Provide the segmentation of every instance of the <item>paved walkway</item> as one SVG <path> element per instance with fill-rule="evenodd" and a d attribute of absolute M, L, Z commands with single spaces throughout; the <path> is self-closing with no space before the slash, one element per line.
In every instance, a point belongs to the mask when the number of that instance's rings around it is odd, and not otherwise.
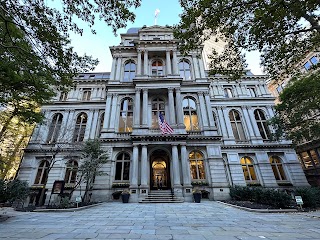
<path fill-rule="evenodd" d="M 105 203 L 101 205 L 80 211 L 72 212 L 29 212 L 25 213 L 8 210 L 7 214 L 13 216 L 6 221 L 0 223 L 0 239 L 81 239 L 134 239 L 193 240 L 228 240 L 278 239 L 298 240 L 309 239 L 320 239 L 320 218 L 314 217 L 320 214 L 290 213 L 254 213 L 245 211 L 214 202 L 209 201 L 198 204 L 194 203 L 170 204 L 139 204 Z"/>

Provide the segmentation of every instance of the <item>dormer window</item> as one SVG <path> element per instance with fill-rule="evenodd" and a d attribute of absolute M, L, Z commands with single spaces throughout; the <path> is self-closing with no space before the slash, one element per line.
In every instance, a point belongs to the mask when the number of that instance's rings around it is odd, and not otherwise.
<path fill-rule="evenodd" d="M 157 60 L 153 62 L 152 65 L 152 69 L 151 67 L 152 73 L 152 75 L 155 76 L 162 76 L 163 74 L 163 65 L 162 61 Z"/>

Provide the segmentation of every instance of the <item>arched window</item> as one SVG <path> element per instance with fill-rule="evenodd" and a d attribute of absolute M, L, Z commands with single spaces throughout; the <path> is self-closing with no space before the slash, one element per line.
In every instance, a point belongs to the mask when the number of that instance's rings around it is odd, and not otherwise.
<path fill-rule="evenodd" d="M 224 96 L 227 98 L 233 98 L 234 97 L 233 93 L 232 88 L 224 88 Z"/>
<path fill-rule="evenodd" d="M 195 101 L 191 98 L 185 98 L 183 101 L 184 122 L 185 127 L 186 125 L 186 130 L 189 131 L 197 131 L 201 130 L 199 128 L 197 112 L 196 105 Z"/>
<path fill-rule="evenodd" d="M 74 132 L 73 141 L 75 142 L 79 142 L 83 141 L 85 133 L 86 126 L 87 122 L 87 114 L 83 113 L 79 114 L 76 121 L 76 124 Z"/>
<path fill-rule="evenodd" d="M 191 76 L 190 65 L 186 60 L 183 60 L 179 62 L 179 68 L 180 76 L 185 80 L 191 80 Z"/>
<path fill-rule="evenodd" d="M 119 132 L 132 132 L 133 120 L 133 102 L 131 98 L 127 98 L 123 100 L 121 104 L 120 114 L 119 123 Z"/>
<path fill-rule="evenodd" d="M 100 137 L 102 129 L 103 129 L 103 126 L 105 113 L 104 112 L 100 115 L 98 128 L 96 133 L 96 137 Z"/>
<path fill-rule="evenodd" d="M 46 184 L 48 176 L 49 162 L 46 160 L 42 160 L 38 168 L 37 173 L 34 184 Z"/>
<path fill-rule="evenodd" d="M 153 76 L 162 76 L 163 74 L 163 63 L 161 61 L 157 60 L 153 62 L 152 63 L 151 71 Z"/>
<path fill-rule="evenodd" d="M 235 110 L 231 110 L 229 113 L 229 116 L 233 132 L 234 136 L 236 141 L 245 141 L 246 139 L 242 123 L 241 118 L 239 112 Z"/>
<path fill-rule="evenodd" d="M 283 181 L 287 180 L 283 167 L 282 162 L 280 158 L 276 156 L 271 156 L 269 160 L 272 167 L 273 172 L 277 181 Z"/>
<path fill-rule="evenodd" d="M 159 128 L 159 124 L 158 121 L 160 112 L 165 118 L 165 105 L 164 101 L 160 98 L 157 98 L 152 101 L 152 128 L 157 129 Z"/>
<path fill-rule="evenodd" d="M 131 82 L 135 76 L 136 68 L 136 64 L 131 60 L 127 62 L 124 67 L 124 76 L 123 81 L 126 82 Z"/>
<path fill-rule="evenodd" d="M 255 119 L 257 123 L 259 130 L 260 133 L 262 138 L 266 140 L 269 139 L 270 139 L 271 133 L 270 135 L 270 131 L 267 125 L 267 121 L 265 116 L 262 110 L 258 109 L 257 108 L 254 112 Z"/>
<path fill-rule="evenodd" d="M 116 162 L 116 167 L 115 180 L 123 181 L 128 180 L 129 180 L 130 164 L 130 155 L 127 153 L 122 153 L 118 155 Z"/>
<path fill-rule="evenodd" d="M 78 162 L 74 160 L 72 160 L 67 163 L 67 165 L 66 172 L 64 181 L 66 182 L 64 183 L 76 183 L 76 179 L 78 168 Z"/>
<path fill-rule="evenodd" d="M 241 163 L 244 176 L 244 177 L 247 183 L 248 182 L 257 181 L 257 177 L 254 169 L 253 160 L 248 157 L 242 157 L 240 161 L 240 163 Z"/>
<path fill-rule="evenodd" d="M 47 140 L 47 143 L 54 143 L 56 142 L 61 128 L 63 116 L 61 113 L 58 113 L 53 116 L 50 126 L 49 127 L 49 128 Z"/>
<path fill-rule="evenodd" d="M 61 92 L 60 95 L 59 101 L 66 101 L 68 96 L 68 92 Z"/>
<path fill-rule="evenodd" d="M 206 179 L 205 175 L 205 171 L 203 157 L 201 153 L 197 151 L 192 151 L 191 153 L 190 151 L 189 157 L 191 176 L 192 180 L 197 180 Z"/>

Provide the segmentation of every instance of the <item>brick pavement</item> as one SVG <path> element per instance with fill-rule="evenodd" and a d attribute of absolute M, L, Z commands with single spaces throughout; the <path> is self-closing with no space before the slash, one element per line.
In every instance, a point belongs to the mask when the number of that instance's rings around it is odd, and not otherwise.
<path fill-rule="evenodd" d="M 320 239 L 320 219 L 312 216 L 320 216 L 319 212 L 311 213 L 254 213 L 241 210 L 215 202 L 207 201 L 199 204 L 193 203 L 163 204 L 107 203 L 80 211 L 72 212 L 16 212 L 9 209 L 7 214 L 12 216 L 6 221 L 0 223 L 0 239 L 20 240 L 29 239 L 118 239 L 128 239 L 197 240 L 232 240 L 241 239 L 245 240 L 268 239 L 287 240 Z"/>

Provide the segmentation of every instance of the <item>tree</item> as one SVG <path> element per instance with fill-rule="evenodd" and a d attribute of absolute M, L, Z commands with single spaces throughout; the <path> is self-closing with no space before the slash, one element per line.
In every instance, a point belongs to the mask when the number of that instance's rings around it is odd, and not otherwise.
<path fill-rule="evenodd" d="M 99 170 L 102 166 L 104 164 L 109 160 L 109 154 L 101 148 L 99 140 L 94 140 L 89 140 L 85 143 L 80 151 L 82 152 L 81 160 L 80 161 L 81 163 L 78 169 L 78 181 L 75 187 L 76 189 L 82 182 L 85 183 L 85 191 L 83 201 L 86 202 L 90 200 L 88 193 L 92 189 L 95 177 L 103 174 L 103 172 Z"/>
<path fill-rule="evenodd" d="M 270 121 L 276 131 L 274 135 L 276 139 L 281 138 L 284 134 L 296 144 L 315 140 L 319 140 L 320 132 L 320 75 L 318 71 L 317 71 L 307 76 L 299 77 L 294 78 L 279 96 L 280 104 L 276 105 L 276 116 Z"/>
<path fill-rule="evenodd" d="M 184 53 L 196 48 L 207 39 L 214 36 L 218 39 L 230 41 L 232 43 L 228 46 L 233 50 L 224 52 L 225 59 L 232 58 L 230 53 L 234 52 L 239 53 L 245 50 L 249 51 L 256 50 L 262 52 L 261 63 L 267 73 L 275 78 L 279 78 L 279 74 L 284 77 L 292 74 L 297 69 L 297 65 L 305 56 L 310 51 L 318 50 L 320 46 L 320 40 L 319 11 L 320 5 L 319 0 L 297 0 L 293 1 L 285 0 L 192 0 L 180 0 L 183 11 L 180 22 L 175 28 L 175 34 L 177 38 L 182 39 L 180 49 Z M 221 68 L 219 64 L 219 57 L 216 52 L 213 53 L 212 74 L 219 73 L 225 74 L 230 67 Z"/>
<path fill-rule="evenodd" d="M 8 202 L 12 203 L 16 201 L 21 203 L 22 201 L 26 199 L 29 194 L 30 189 L 29 188 L 28 184 L 26 181 L 16 180 L 7 181 L 3 180 L 0 179 L 0 203 L 10 201 Z"/>
<path fill-rule="evenodd" d="M 8 121 L 1 126 L 0 135 L 1 140 L 12 118 L 16 116 L 29 123 L 39 122 L 44 117 L 36 110 L 39 106 L 49 101 L 55 94 L 56 89 L 61 90 L 71 86 L 73 77 L 80 72 L 85 72 L 94 68 L 98 61 L 88 56 L 79 56 L 70 45 L 69 35 L 71 31 L 81 35 L 84 30 L 77 25 L 80 21 L 87 23 L 91 30 L 95 33 L 93 26 L 97 18 L 112 27 L 114 34 L 118 28 L 125 27 L 128 20 L 133 21 L 136 16 L 128 9 L 140 6 L 140 0 L 109 1 L 105 0 L 96 1 L 82 0 L 76 2 L 63 0 L 59 6 L 53 7 L 54 3 L 38 0 L 27 0 L 23 1 L 13 0 L 9 0 L 0 2 L 0 109 L 4 108 L 11 112 Z"/>

